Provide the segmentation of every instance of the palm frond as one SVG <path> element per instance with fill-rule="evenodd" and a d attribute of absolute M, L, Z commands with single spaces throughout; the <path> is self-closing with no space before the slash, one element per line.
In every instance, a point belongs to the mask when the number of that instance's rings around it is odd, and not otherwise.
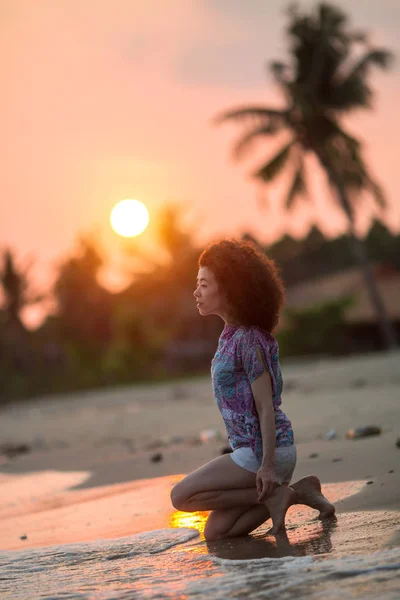
<path fill-rule="evenodd" d="M 386 204 L 385 196 L 382 187 L 369 175 L 367 167 L 361 155 L 361 145 L 351 137 L 343 132 L 344 136 L 339 136 L 328 144 L 325 148 L 330 164 L 337 175 L 339 175 L 349 193 L 367 191 L 371 192 L 380 208 L 385 208 Z M 330 182 L 335 188 L 335 181 Z"/>
<path fill-rule="evenodd" d="M 300 158 L 298 167 L 297 167 L 292 183 L 290 187 L 286 198 L 285 205 L 286 209 L 289 210 L 293 207 L 295 200 L 306 192 L 306 185 L 304 167 L 304 163 L 302 158 Z"/>
<path fill-rule="evenodd" d="M 269 182 L 273 180 L 282 170 L 286 164 L 289 158 L 295 140 L 292 140 L 285 146 L 266 164 L 255 173 L 254 172 L 254 177 L 261 180 L 265 182 Z"/>
<path fill-rule="evenodd" d="M 318 7 L 319 19 L 319 23 L 322 29 L 328 34 L 336 34 L 341 33 L 345 26 L 348 20 L 346 15 L 341 9 L 337 7 L 332 4 L 325 2 L 321 2 Z"/>
<path fill-rule="evenodd" d="M 382 187 L 375 181 L 368 177 L 368 182 L 367 180 L 368 188 L 371 192 L 380 208 L 383 209 L 387 206 L 386 198 Z"/>
<path fill-rule="evenodd" d="M 350 77 L 355 76 L 360 76 L 365 77 L 367 71 L 370 67 L 375 66 L 380 68 L 385 69 L 389 68 L 394 59 L 394 54 L 386 49 L 381 48 L 377 48 L 371 50 L 362 56 L 356 64 L 351 70 L 348 76 Z"/>
<path fill-rule="evenodd" d="M 363 55 L 347 74 L 333 86 L 329 104 L 333 108 L 340 110 L 349 110 L 356 107 L 367 107 L 371 105 L 372 92 L 367 83 L 366 78 L 369 70 L 372 66 L 376 66 L 385 69 L 389 68 L 393 60 L 393 53 L 384 49 L 373 49 Z"/>
<path fill-rule="evenodd" d="M 272 119 L 268 124 L 259 126 L 254 129 L 252 129 L 240 138 L 233 148 L 233 158 L 236 160 L 243 158 L 248 151 L 252 148 L 254 143 L 258 138 L 273 135 L 281 128 L 281 125 Z"/>
<path fill-rule="evenodd" d="M 232 121 L 255 120 L 268 122 L 272 119 L 279 119 L 283 122 L 286 122 L 288 111 L 283 111 L 260 106 L 250 106 L 231 110 L 216 116 L 213 120 L 214 124 L 220 124 L 226 121 Z"/>
<path fill-rule="evenodd" d="M 337 121 L 333 119 L 329 119 L 330 126 L 333 133 L 343 139 L 348 148 L 359 150 L 361 146 L 361 142 L 349 134 L 341 127 Z"/>
<path fill-rule="evenodd" d="M 372 94 L 371 88 L 359 76 L 349 77 L 333 87 L 326 103 L 328 108 L 338 111 L 349 111 L 356 108 L 367 108 L 371 106 Z"/>

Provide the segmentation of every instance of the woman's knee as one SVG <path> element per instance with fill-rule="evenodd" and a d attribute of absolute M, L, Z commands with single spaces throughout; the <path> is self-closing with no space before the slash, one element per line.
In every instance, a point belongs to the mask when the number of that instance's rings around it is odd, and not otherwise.
<path fill-rule="evenodd" d="M 224 539 L 224 535 L 221 533 L 215 530 L 212 527 L 208 528 L 206 527 L 204 530 L 204 537 L 207 542 L 220 540 Z"/>
<path fill-rule="evenodd" d="M 232 537 L 231 534 L 232 529 L 240 517 L 247 508 L 239 507 L 232 509 L 218 509 L 211 512 L 207 520 L 204 531 L 204 536 L 207 541 L 213 541 L 225 539 Z"/>
<path fill-rule="evenodd" d="M 198 510 L 199 501 L 202 504 L 214 501 L 218 492 L 212 491 L 213 490 L 196 492 L 191 488 L 187 486 L 182 482 L 180 482 L 171 490 L 171 501 L 174 507 L 178 510 L 188 512 L 192 512 Z"/>
<path fill-rule="evenodd" d="M 186 499 L 183 487 L 181 483 L 182 482 L 179 482 L 172 488 L 170 496 L 173 507 L 177 510 L 184 510 L 183 506 L 185 505 Z"/>
<path fill-rule="evenodd" d="M 225 532 L 223 527 L 221 527 L 220 519 L 216 518 L 216 511 L 212 511 L 209 516 L 204 529 L 204 536 L 206 541 L 215 541 L 224 538 L 224 534 Z"/>

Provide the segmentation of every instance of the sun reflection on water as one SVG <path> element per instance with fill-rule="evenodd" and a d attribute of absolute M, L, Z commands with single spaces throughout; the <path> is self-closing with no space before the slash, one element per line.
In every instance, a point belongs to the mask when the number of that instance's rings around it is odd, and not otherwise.
<path fill-rule="evenodd" d="M 210 512 L 202 511 L 190 512 L 174 511 L 169 519 L 169 526 L 175 528 L 193 528 L 198 530 L 200 534 L 201 539 L 204 539 L 204 534 L 203 536 L 205 526 L 209 513 Z"/>

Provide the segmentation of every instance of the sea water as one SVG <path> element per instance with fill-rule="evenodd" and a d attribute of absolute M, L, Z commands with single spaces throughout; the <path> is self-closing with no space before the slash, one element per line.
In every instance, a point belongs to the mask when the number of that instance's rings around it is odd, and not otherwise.
<path fill-rule="evenodd" d="M 367 600 L 397 600 L 400 596 L 400 548 L 396 547 L 369 554 L 332 557 L 323 545 L 314 547 L 314 554 L 301 555 L 301 549 L 291 555 L 280 556 L 278 551 L 271 557 L 275 542 L 254 539 L 251 543 L 250 556 L 259 555 L 260 558 L 236 559 L 230 542 L 210 544 L 199 540 L 197 529 L 174 528 L 147 532 L 118 539 L 63 545 L 29 550 L 0 552 L 0 596 L 2 600 L 133 600 L 166 598 L 184 600 L 206 598 L 211 600 L 274 598 L 282 600 L 316 599 L 339 600 L 351 598 Z M 290 554 L 290 544 L 287 549 L 280 554 Z"/>

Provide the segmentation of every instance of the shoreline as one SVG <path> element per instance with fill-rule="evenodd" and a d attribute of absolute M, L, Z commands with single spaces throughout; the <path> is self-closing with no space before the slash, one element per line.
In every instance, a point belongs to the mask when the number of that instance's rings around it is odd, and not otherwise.
<path fill-rule="evenodd" d="M 103 393 L 91 392 L 83 395 L 9 406 L 0 411 L 0 440 L 6 444 L 26 444 L 31 452 L 12 458 L 4 457 L 0 469 L 0 549 L 24 549 L 41 546 L 121 537 L 172 526 L 203 526 L 205 515 L 175 515 L 169 496 L 171 487 L 179 478 L 220 455 L 226 443 L 222 421 L 212 395 L 209 378 L 172 384 L 109 390 Z M 344 552 L 352 552 L 356 546 L 360 552 L 382 547 L 383 534 L 399 546 L 400 476 L 398 438 L 400 383 L 398 368 L 400 353 L 293 365 L 285 368 L 283 408 L 293 423 L 298 454 L 294 481 L 312 473 L 318 476 L 328 497 L 332 493 L 338 514 L 338 523 L 333 532 L 324 532 L 321 523 L 315 521 L 316 512 L 292 506 L 288 514 L 288 535 L 295 544 L 302 539 L 308 552 L 312 552 L 313 539 Z M 381 428 L 381 435 L 355 440 L 345 438 L 348 428 L 374 424 Z M 254 541 L 265 535 L 268 524 L 250 537 L 234 543 L 235 548 L 248 548 L 249 556 L 255 551 Z M 326 439 L 326 433 L 334 428 L 334 439 Z M 214 432 L 210 437 L 207 433 L 201 443 L 202 432 Z M 262 548 L 272 548 L 264 541 Z"/>
<path fill-rule="evenodd" d="M 174 526 L 203 528 L 207 514 L 180 513 L 172 508 L 169 497 L 170 489 L 184 474 L 217 455 L 222 443 L 212 442 L 203 446 L 184 448 L 178 446 L 165 449 L 163 462 L 150 464 L 151 451 L 137 455 L 111 456 L 105 465 L 100 458 L 97 467 L 87 468 L 92 457 L 64 451 L 62 462 L 60 453 L 52 458 L 54 468 L 48 464 L 48 453 L 39 453 L 17 459 L 2 467 L 0 474 L 0 550 L 22 550 L 35 547 L 118 538 Z M 356 531 L 389 533 L 398 536 L 395 546 L 400 544 L 400 469 L 395 469 L 399 451 L 393 442 L 393 435 L 387 435 L 361 440 L 316 441 L 298 445 L 298 462 L 293 481 L 313 472 L 321 478 L 324 492 L 336 507 L 340 527 L 335 535 L 348 535 L 348 530 L 357 522 Z M 314 520 L 317 512 L 297 504 L 289 509 L 287 523 L 289 537 L 294 537 L 293 543 L 307 535 L 315 536 L 322 525 Z M 234 542 L 235 548 L 250 544 L 259 537 L 257 532 L 249 537 Z M 384 547 L 377 537 L 371 547 Z M 265 523 L 260 530 L 265 533 L 269 526 Z M 150 466 L 153 470 L 153 476 L 148 478 Z M 367 544 L 364 551 L 371 551 Z M 399 527 L 397 535 L 394 527 Z"/>

